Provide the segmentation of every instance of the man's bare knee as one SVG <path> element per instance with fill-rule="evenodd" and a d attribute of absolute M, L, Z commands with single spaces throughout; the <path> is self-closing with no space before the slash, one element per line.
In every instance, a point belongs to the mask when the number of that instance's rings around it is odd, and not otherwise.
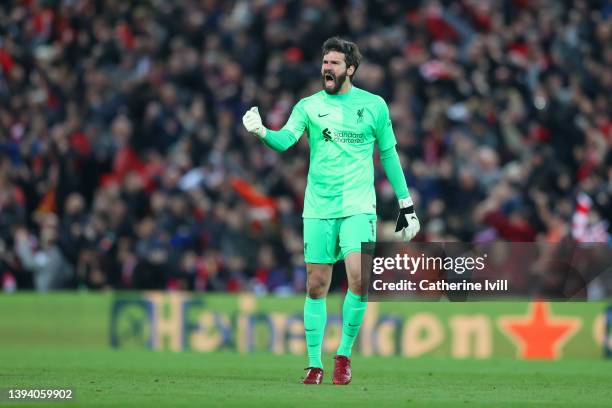
<path fill-rule="evenodd" d="M 326 296 L 331 282 L 331 272 L 332 268 L 331 265 L 323 264 L 312 264 L 307 266 L 307 293 L 309 298 L 321 298 Z"/>
<path fill-rule="evenodd" d="M 328 285 L 323 277 L 312 274 L 308 276 L 307 285 L 307 290 L 309 298 L 318 298 L 325 297 L 327 293 Z"/>
<path fill-rule="evenodd" d="M 349 288 L 352 293 L 356 295 L 362 295 L 361 277 L 357 279 L 353 279 L 350 283 L 349 281 Z"/>
<path fill-rule="evenodd" d="M 346 256 L 345 261 L 347 275 L 348 285 L 351 292 L 357 295 L 362 295 L 363 290 L 362 286 L 361 265 L 361 253 L 351 253 Z"/>
<path fill-rule="evenodd" d="M 318 283 L 310 283 L 308 286 L 307 291 L 308 295 L 311 299 L 315 299 L 325 297 L 327 293 L 325 285 L 320 282 L 316 282 Z"/>

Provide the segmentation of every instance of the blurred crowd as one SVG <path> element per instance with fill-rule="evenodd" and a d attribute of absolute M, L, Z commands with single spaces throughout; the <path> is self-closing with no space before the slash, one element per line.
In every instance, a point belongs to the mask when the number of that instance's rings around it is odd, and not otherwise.
<path fill-rule="evenodd" d="M 257 104 L 268 128 L 280 129 L 299 98 L 320 91 L 320 47 L 325 39 L 336 34 L 358 43 L 365 58 L 355 77 L 358 86 L 383 96 L 390 108 L 400 156 L 422 226 L 418 240 L 480 242 L 495 240 L 557 242 L 567 238 L 584 242 L 609 242 L 612 207 L 612 115 L 612 4 L 605 0 L 476 0 L 366 1 L 280 0 L 226 1 L 204 0 L 10 0 L 0 2 L 0 273 L 4 290 L 35 288 L 41 291 L 64 288 L 175 289 L 288 293 L 303 291 L 305 282 L 301 214 L 308 164 L 307 138 L 282 155 L 267 148 L 241 127 L 243 111 Z M 380 239 L 389 239 L 397 212 L 397 202 L 375 153 Z M 334 275 L 334 286 L 342 286 L 340 273 Z"/>

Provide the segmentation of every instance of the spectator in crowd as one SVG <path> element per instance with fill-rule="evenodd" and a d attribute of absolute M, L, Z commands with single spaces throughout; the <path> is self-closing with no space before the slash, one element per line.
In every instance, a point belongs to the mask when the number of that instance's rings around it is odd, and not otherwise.
<path fill-rule="evenodd" d="M 32 273 L 33 276 L 34 288 L 39 291 L 44 292 L 56 289 L 62 289 L 71 286 L 74 278 L 74 272 L 73 267 L 67 260 L 57 244 L 58 234 L 58 220 L 55 214 L 50 213 L 44 215 L 41 221 L 39 246 L 36 250 L 32 250 L 29 233 L 24 228 L 18 228 L 15 233 L 15 244 L 18 257 L 24 269 Z"/>

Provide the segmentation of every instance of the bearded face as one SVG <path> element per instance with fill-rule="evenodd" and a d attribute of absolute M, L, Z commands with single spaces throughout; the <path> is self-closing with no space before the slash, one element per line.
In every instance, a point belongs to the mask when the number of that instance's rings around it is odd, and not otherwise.
<path fill-rule="evenodd" d="M 344 54 L 336 51 L 331 51 L 324 55 L 321 71 L 322 85 L 324 90 L 329 94 L 336 94 L 339 92 L 346 80 L 348 75 L 348 69 L 346 65 Z"/>
<path fill-rule="evenodd" d="M 346 70 L 337 76 L 333 71 L 327 71 L 322 75 L 323 87 L 325 91 L 329 94 L 337 94 L 341 88 L 347 76 Z"/>

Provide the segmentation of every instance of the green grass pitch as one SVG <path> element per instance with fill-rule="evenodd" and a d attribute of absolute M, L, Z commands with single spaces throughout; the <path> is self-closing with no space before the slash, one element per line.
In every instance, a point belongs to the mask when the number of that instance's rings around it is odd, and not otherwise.
<path fill-rule="evenodd" d="M 574 361 L 539 362 L 505 359 L 483 360 L 455 360 L 430 358 L 408 359 L 396 357 L 354 357 L 353 362 L 353 382 L 347 386 L 331 386 L 332 356 L 325 356 L 326 372 L 324 386 L 306 386 L 299 384 L 305 362 L 301 357 L 263 353 L 245 354 L 222 352 L 208 354 L 191 352 L 179 353 L 133 350 L 15 347 L 3 346 L 0 350 L 0 388 L 25 388 L 72 387 L 75 391 L 75 400 L 71 402 L 35 402 L 8 404 L 4 394 L 0 407 L 7 406 L 119 406 L 123 407 L 192 406 L 310 406 L 372 406 L 376 407 L 397 406 L 503 406 L 522 407 L 526 406 L 609 407 L 612 403 L 612 361 Z"/>

